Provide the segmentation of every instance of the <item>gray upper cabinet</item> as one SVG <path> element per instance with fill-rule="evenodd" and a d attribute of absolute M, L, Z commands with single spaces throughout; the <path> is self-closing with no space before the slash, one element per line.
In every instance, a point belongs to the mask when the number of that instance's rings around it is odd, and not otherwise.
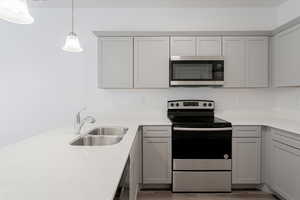
<path fill-rule="evenodd" d="M 246 79 L 246 68 L 245 49 L 246 51 L 245 44 L 245 40 L 244 38 L 232 37 L 226 37 L 224 38 L 223 39 L 223 54 L 225 58 L 225 69 L 224 73 L 225 77 L 225 87 L 245 87 L 246 85 L 245 81 Z"/>
<path fill-rule="evenodd" d="M 135 37 L 134 40 L 134 88 L 169 88 L 169 37 Z"/>
<path fill-rule="evenodd" d="M 247 87 L 268 87 L 269 83 L 268 78 L 269 71 L 268 64 L 269 57 L 268 53 L 269 45 L 269 38 L 265 37 L 252 37 L 247 39 L 246 44 L 246 61 L 247 67 L 246 65 L 247 71 Z"/>
<path fill-rule="evenodd" d="M 268 65 L 269 55 L 268 51 L 269 47 L 269 37 L 222 37 L 203 37 L 190 37 L 103 37 L 98 39 L 98 55 L 99 59 L 98 76 L 98 87 L 107 89 L 146 88 L 169 88 L 169 62 L 170 56 L 219 56 L 223 55 L 225 58 L 225 87 L 268 87 L 269 82 L 268 79 L 269 70 Z M 294 29 L 280 34 L 273 39 L 272 47 L 273 47 L 272 55 L 274 55 L 271 63 L 278 63 L 272 72 L 272 76 L 277 78 L 275 80 L 277 86 L 295 86 L 300 83 L 297 76 L 300 63 L 295 52 L 297 47 L 296 43 L 300 41 L 299 33 L 300 28 Z"/>
<path fill-rule="evenodd" d="M 221 56 L 222 54 L 222 42 L 221 37 L 197 37 L 197 56 Z"/>
<path fill-rule="evenodd" d="M 119 88 L 133 88 L 133 37 L 106 37 L 98 39 L 98 71 L 98 88 L 106 88 L 110 89 Z"/>
<path fill-rule="evenodd" d="M 268 37 L 224 37 L 223 42 L 223 54 L 225 58 L 225 87 L 268 87 L 269 82 L 268 75 L 268 67 L 269 53 Z"/>
<path fill-rule="evenodd" d="M 300 81 L 299 77 L 300 69 L 299 49 L 300 39 L 300 25 L 294 27 L 282 32 L 275 36 L 272 40 L 272 59 L 273 81 L 273 85 L 277 87 L 296 86 L 300 86 Z"/>
<path fill-rule="evenodd" d="M 196 56 L 196 37 L 171 37 L 171 56 Z"/>
<path fill-rule="evenodd" d="M 193 37 L 189 36 L 191 37 L 171 37 L 171 56 L 221 56 L 222 52 L 221 48 L 222 46 L 222 42 L 221 37 Z"/>

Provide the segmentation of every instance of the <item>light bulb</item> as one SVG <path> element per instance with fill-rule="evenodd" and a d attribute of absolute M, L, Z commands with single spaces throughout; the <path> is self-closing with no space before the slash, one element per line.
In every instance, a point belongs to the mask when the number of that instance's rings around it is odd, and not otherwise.
<path fill-rule="evenodd" d="M 74 32 L 73 32 L 69 33 L 69 34 L 66 39 L 65 44 L 62 49 L 65 51 L 72 52 L 81 52 L 84 50 L 81 47 L 79 40 L 77 36 Z"/>
<path fill-rule="evenodd" d="M 30 24 L 34 22 L 34 20 L 32 16 L 30 14 L 28 9 L 27 0 L 0 0 L 0 18 L 8 21 L 13 23 L 20 24 Z"/>

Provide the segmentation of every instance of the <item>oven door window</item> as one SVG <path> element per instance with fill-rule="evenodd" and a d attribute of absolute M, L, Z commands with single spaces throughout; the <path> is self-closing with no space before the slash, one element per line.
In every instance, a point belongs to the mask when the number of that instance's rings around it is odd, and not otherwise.
<path fill-rule="evenodd" d="M 172 74 L 173 80 L 204 80 L 206 81 L 213 80 L 214 76 L 213 71 L 213 63 L 209 63 L 189 62 L 174 62 L 172 66 Z"/>
<path fill-rule="evenodd" d="M 173 131 L 172 136 L 172 154 L 174 159 L 224 159 L 224 155 L 228 154 L 230 160 L 231 158 L 232 147 L 231 140 L 232 136 L 231 131 L 220 131 L 214 132 L 206 131 L 208 132 L 203 131 L 199 132 L 195 131 Z"/>

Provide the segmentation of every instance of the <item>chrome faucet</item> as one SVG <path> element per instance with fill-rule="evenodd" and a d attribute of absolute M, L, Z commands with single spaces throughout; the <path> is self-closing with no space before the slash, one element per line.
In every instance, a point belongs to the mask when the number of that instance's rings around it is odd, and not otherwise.
<path fill-rule="evenodd" d="M 96 122 L 96 119 L 94 117 L 90 116 L 84 117 L 86 118 L 81 119 L 81 113 L 85 110 L 87 109 L 85 108 L 84 108 L 76 114 L 76 123 L 78 126 L 77 135 L 78 133 L 80 136 L 81 132 L 82 127 L 86 124 L 84 123 L 88 123 L 92 124 Z"/>

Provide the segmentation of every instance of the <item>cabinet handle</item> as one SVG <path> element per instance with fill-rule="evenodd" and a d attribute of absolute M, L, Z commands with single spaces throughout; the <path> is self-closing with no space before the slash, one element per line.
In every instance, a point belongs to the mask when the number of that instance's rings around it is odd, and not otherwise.
<path fill-rule="evenodd" d="M 145 133 L 150 132 L 169 132 L 169 130 L 144 130 Z"/>
<path fill-rule="evenodd" d="M 187 128 L 177 127 L 172 128 L 175 130 L 182 131 L 225 131 L 232 130 L 232 128 Z"/>
<path fill-rule="evenodd" d="M 156 143 L 167 144 L 169 142 L 156 142 L 148 141 L 144 141 L 147 143 Z"/>

